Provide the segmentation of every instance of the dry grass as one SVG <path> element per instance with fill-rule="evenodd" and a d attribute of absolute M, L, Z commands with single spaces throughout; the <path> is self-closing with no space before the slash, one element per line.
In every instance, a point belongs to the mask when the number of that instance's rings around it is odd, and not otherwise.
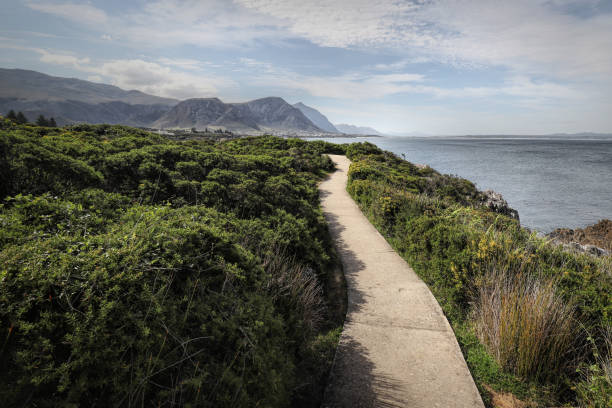
<path fill-rule="evenodd" d="M 554 376 L 573 368 L 576 340 L 581 332 L 574 318 L 574 306 L 564 301 L 557 293 L 554 280 L 539 277 L 534 274 L 515 274 L 503 269 L 492 268 L 477 290 L 477 300 L 474 304 L 472 318 L 478 336 L 501 366 L 525 378 L 554 380 Z"/>
<path fill-rule="evenodd" d="M 515 396 L 511 393 L 507 392 L 497 392 L 492 388 L 485 384 L 484 387 L 491 396 L 491 403 L 493 407 L 498 408 L 529 408 L 537 406 L 537 404 L 525 402 L 520 400 Z"/>
<path fill-rule="evenodd" d="M 612 255 L 608 256 L 606 256 L 598 259 L 599 266 L 608 276 L 612 276 Z"/>
<path fill-rule="evenodd" d="M 281 254 L 277 254 L 265 256 L 263 263 L 263 267 L 269 275 L 268 288 L 275 296 L 281 296 L 286 297 L 292 302 L 296 303 L 301 313 L 303 321 L 307 328 L 313 331 L 316 330 L 324 319 L 326 307 L 325 305 L 323 289 L 314 271 L 309 267 L 303 265 Z"/>

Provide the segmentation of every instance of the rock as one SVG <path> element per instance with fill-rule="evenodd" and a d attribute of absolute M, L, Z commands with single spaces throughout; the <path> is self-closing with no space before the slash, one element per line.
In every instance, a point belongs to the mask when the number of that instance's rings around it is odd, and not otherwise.
<path fill-rule="evenodd" d="M 601 248 L 597 247 L 593 245 L 584 245 L 583 247 L 584 251 L 593 255 L 598 256 L 602 256 L 607 255 L 607 251 Z"/>
<path fill-rule="evenodd" d="M 612 254 L 612 252 L 598 247 L 594 245 L 581 245 L 580 243 L 576 242 L 563 243 L 558 239 L 552 239 L 551 242 L 556 245 L 561 245 L 565 249 L 575 253 L 586 253 L 597 257 L 608 256 Z"/>
<path fill-rule="evenodd" d="M 517 211 L 509 206 L 507 202 L 500 193 L 496 192 L 492 190 L 487 190 L 482 193 L 482 204 L 492 210 L 496 212 L 510 217 L 519 221 L 520 221 L 519 215 Z"/>
<path fill-rule="evenodd" d="M 559 228 L 546 235 L 548 238 L 552 239 L 554 243 L 559 244 L 569 245 L 582 252 L 587 252 L 597 256 L 604 256 L 612 254 L 612 220 L 604 219 L 593 225 L 582 228 L 573 229 L 565 228 Z M 580 249 L 576 248 L 576 245 L 580 246 Z"/>

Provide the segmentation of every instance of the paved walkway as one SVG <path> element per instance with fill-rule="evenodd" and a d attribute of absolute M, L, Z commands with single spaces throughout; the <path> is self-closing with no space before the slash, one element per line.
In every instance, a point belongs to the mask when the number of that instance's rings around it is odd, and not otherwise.
<path fill-rule="evenodd" d="M 339 169 L 320 185 L 322 206 L 343 265 L 348 287 L 348 312 L 322 407 L 484 407 L 451 328 L 437 302 L 427 287 L 370 223 L 346 191 L 347 174 L 350 161 L 344 156 L 329 155 Z"/>

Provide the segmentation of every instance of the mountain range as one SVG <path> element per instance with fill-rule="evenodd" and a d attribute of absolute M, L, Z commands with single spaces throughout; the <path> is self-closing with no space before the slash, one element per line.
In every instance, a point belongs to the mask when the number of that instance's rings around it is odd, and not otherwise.
<path fill-rule="evenodd" d="M 5 115 L 11 110 L 23 112 L 31 122 L 41 115 L 54 118 L 59 125 L 83 122 L 117 124 L 164 129 L 177 128 L 188 129 L 195 128 L 199 130 L 205 128 L 229 130 L 237 133 L 252 134 L 268 133 L 289 135 L 354 134 L 379 134 L 374 129 L 353 127 L 349 125 L 333 125 L 321 112 L 300 102 L 292 105 L 279 97 L 268 97 L 241 103 L 225 103 L 217 98 L 195 98 L 182 101 L 150 95 L 136 90 L 124 90 L 119 87 L 72 78 L 57 77 L 30 70 L 0 68 L 0 113 Z"/>

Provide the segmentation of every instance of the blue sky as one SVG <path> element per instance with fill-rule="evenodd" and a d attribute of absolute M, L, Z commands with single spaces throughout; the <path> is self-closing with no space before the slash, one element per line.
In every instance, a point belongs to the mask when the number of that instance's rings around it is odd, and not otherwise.
<path fill-rule="evenodd" d="M 53 75 L 75 77 L 179 99 L 215 96 L 232 103 L 271 95 L 284 97 L 289 103 L 303 102 L 320 110 L 334 123 L 349 123 L 401 134 L 420 132 L 431 134 L 533 134 L 592 131 L 612 133 L 612 0 L 374 0 L 212 0 L 94 1 L 72 2 L 49 0 L 13 1 L 4 1 L 0 22 L 0 67 L 32 69 Z"/>

